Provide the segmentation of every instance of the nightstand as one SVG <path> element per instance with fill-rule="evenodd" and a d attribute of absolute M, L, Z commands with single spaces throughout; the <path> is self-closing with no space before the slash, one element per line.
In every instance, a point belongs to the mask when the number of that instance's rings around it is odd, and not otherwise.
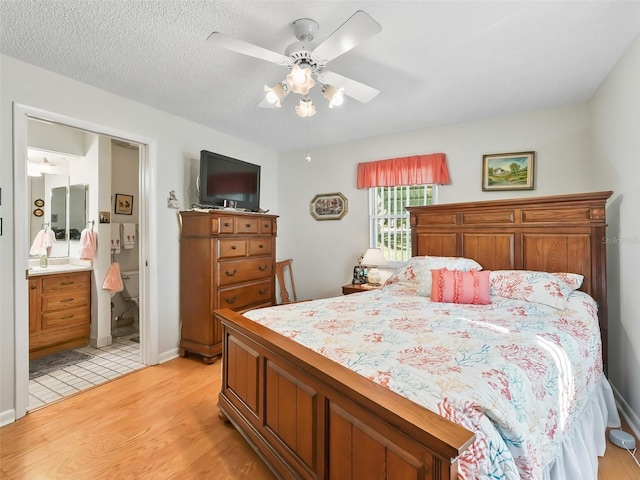
<path fill-rule="evenodd" d="M 373 286 L 368 284 L 353 284 L 349 283 L 342 286 L 342 291 L 343 295 L 345 295 L 362 292 L 372 290 L 377 290 L 381 288 L 381 285 L 377 286 Z"/>

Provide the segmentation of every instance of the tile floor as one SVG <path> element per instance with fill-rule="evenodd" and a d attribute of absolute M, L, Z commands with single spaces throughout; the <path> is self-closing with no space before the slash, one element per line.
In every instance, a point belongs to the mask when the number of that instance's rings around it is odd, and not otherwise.
<path fill-rule="evenodd" d="M 138 333 L 115 338 L 111 345 L 98 349 L 86 346 L 75 350 L 93 356 L 90 359 L 36 378 L 29 381 L 29 400 L 27 411 L 31 411 L 71 395 L 142 368 L 146 366 L 140 362 L 140 344 L 132 341 L 131 338 L 138 336 Z"/>

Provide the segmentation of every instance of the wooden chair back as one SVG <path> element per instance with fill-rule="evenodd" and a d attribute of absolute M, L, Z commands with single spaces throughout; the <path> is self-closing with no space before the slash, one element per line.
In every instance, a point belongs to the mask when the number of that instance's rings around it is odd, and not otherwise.
<path fill-rule="evenodd" d="M 293 259 L 289 259 L 281 261 L 275 263 L 275 267 L 276 277 L 280 291 L 281 300 L 280 304 L 285 304 L 297 302 L 297 297 L 292 268 Z M 291 291 L 288 290 L 290 286 Z"/>

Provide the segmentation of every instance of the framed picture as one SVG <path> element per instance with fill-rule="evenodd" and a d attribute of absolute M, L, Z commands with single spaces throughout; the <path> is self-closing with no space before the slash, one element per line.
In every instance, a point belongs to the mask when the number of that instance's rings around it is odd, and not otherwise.
<path fill-rule="evenodd" d="M 115 194 L 115 200 L 114 213 L 117 214 L 132 215 L 133 201 L 133 196 L 131 195 L 119 194 Z"/>
<path fill-rule="evenodd" d="M 346 197 L 340 193 L 328 193 L 324 194 L 319 194 L 314 197 L 310 204 L 310 214 L 317 220 L 339 220 L 344 217 L 348 210 L 348 202 Z"/>
<path fill-rule="evenodd" d="M 528 151 L 526 152 L 508 153 L 483 155 L 482 176 L 482 191 L 527 190 L 534 190 L 534 175 L 535 151 Z"/>

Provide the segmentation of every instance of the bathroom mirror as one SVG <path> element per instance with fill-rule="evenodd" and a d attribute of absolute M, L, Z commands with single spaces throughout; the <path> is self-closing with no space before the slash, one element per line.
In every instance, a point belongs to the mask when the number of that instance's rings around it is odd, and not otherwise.
<path fill-rule="evenodd" d="M 51 228 L 55 235 L 56 241 L 50 250 L 49 258 L 69 257 L 72 252 L 77 252 L 81 233 L 86 224 L 87 188 L 86 184 L 79 184 L 69 185 L 69 177 L 62 175 L 44 175 L 40 177 L 34 177 L 30 178 L 32 202 L 44 199 L 44 216 L 37 218 L 32 216 L 30 236 L 32 244 L 39 230 L 46 227 Z"/>
<path fill-rule="evenodd" d="M 59 186 L 51 189 L 50 202 L 50 228 L 54 231 L 56 240 L 58 241 L 67 240 L 66 230 L 67 214 L 67 186 Z M 46 203 L 45 206 L 45 218 L 46 216 Z"/>
<path fill-rule="evenodd" d="M 87 186 L 84 184 L 69 185 L 69 199 L 67 211 L 69 215 L 69 239 L 72 241 L 79 241 L 82 230 L 84 229 L 87 222 L 86 215 L 86 198 Z"/>

